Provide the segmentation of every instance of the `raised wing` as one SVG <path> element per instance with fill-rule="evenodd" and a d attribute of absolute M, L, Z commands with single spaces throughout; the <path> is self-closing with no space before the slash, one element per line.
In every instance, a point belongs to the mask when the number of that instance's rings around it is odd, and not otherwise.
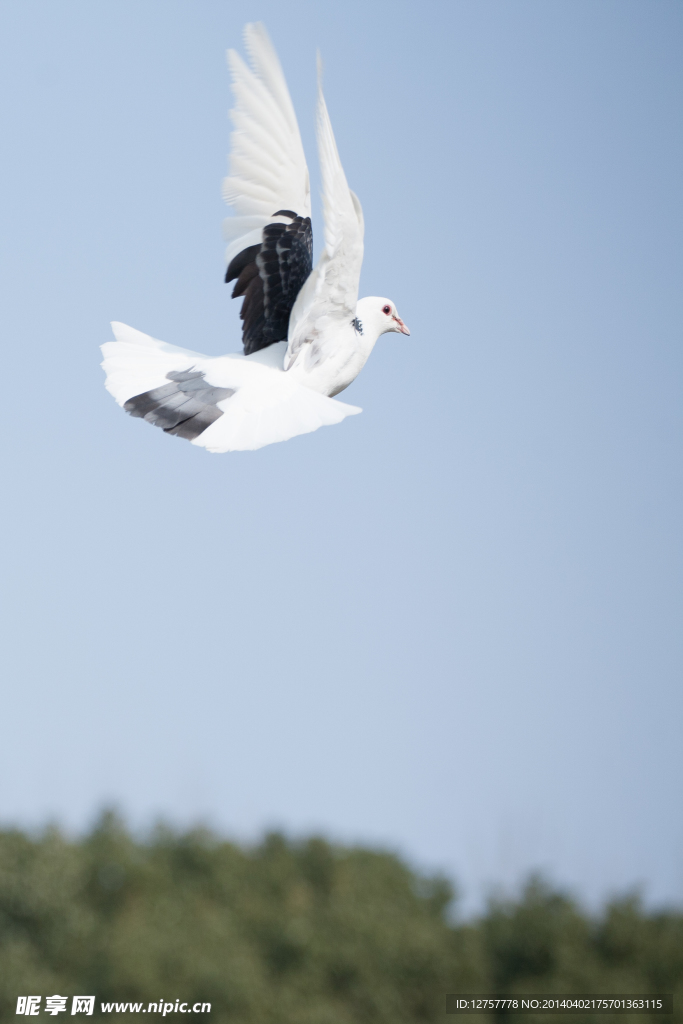
<path fill-rule="evenodd" d="M 287 338 L 290 314 L 298 294 L 312 270 L 312 235 L 310 218 L 297 217 L 293 211 L 283 211 L 278 214 L 290 217 L 290 223 L 270 222 L 262 229 L 262 241 L 241 251 L 231 260 L 226 273 L 226 282 L 237 279 L 232 294 L 233 298 L 245 295 L 240 313 L 243 323 L 243 342 L 245 354 L 250 354 L 273 343 Z"/>
<path fill-rule="evenodd" d="M 325 248 L 315 269 L 301 290 L 291 314 L 284 368 L 288 370 L 302 353 L 307 352 L 316 363 L 325 358 L 326 348 L 339 326 L 351 322 L 355 316 L 362 259 L 364 226 L 361 206 L 355 194 L 349 189 L 338 152 L 322 89 L 319 64 L 317 120 L 317 137 L 323 189 L 323 205 L 325 228 Z"/>
<path fill-rule="evenodd" d="M 264 27 L 258 23 L 245 27 L 245 44 L 252 64 L 250 69 L 235 51 L 228 51 L 228 61 L 232 74 L 235 105 L 231 113 L 234 129 L 231 135 L 230 175 L 224 180 L 223 195 L 236 214 L 224 221 L 225 238 L 228 242 L 226 283 L 236 279 L 232 297 L 245 296 L 242 308 L 244 352 L 249 354 L 287 337 L 291 309 L 312 268 L 312 243 L 309 177 L 297 122 L 281 66 Z"/>

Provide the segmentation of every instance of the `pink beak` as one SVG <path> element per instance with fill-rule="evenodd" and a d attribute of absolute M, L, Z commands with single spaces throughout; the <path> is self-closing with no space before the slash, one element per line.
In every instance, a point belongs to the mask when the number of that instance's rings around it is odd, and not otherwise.
<path fill-rule="evenodd" d="M 392 319 L 396 322 L 401 333 L 405 335 L 410 336 L 410 331 L 401 319 L 397 316 L 393 316 Z"/>

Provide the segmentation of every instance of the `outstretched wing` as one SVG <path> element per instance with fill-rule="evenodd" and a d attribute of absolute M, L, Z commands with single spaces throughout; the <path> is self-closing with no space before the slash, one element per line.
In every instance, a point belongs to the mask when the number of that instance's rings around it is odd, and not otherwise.
<path fill-rule="evenodd" d="M 244 352 L 249 354 L 287 337 L 291 309 L 312 268 L 312 243 L 309 177 L 297 122 L 283 73 L 274 49 L 262 24 L 249 24 L 245 30 L 245 43 L 251 62 L 250 69 L 235 51 L 228 51 L 228 61 L 232 74 L 235 105 L 231 112 L 234 128 L 231 137 L 230 175 L 224 181 L 223 196 L 235 213 L 223 223 L 228 242 L 226 283 L 236 279 L 232 297 L 244 296 L 242 308 Z"/>
<path fill-rule="evenodd" d="M 304 387 L 282 369 L 284 343 L 248 357 L 238 354 L 213 358 L 196 352 L 164 343 L 121 323 L 113 323 L 116 340 L 102 345 L 107 389 L 125 411 L 211 452 L 222 452 L 255 449 L 336 423 L 362 410 Z"/>
<path fill-rule="evenodd" d="M 326 337 L 334 337 L 334 327 L 352 322 L 355 316 L 363 254 L 364 223 L 360 203 L 348 186 L 337 148 L 322 90 L 319 65 L 317 120 L 317 136 L 323 188 L 323 205 L 325 228 L 325 248 L 315 269 L 301 290 L 291 313 L 285 369 L 289 369 L 303 352 L 316 363 L 325 358 Z"/>

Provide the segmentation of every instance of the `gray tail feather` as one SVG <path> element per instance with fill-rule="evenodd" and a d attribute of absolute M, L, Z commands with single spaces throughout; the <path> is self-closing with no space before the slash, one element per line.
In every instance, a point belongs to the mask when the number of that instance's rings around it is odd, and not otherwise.
<path fill-rule="evenodd" d="M 235 393 L 235 389 L 214 387 L 206 383 L 203 372 L 190 370 L 183 371 L 171 371 L 166 376 L 172 383 L 151 390 L 131 398 L 123 406 L 124 410 L 133 416 L 142 418 L 167 432 L 189 440 L 195 439 L 212 423 L 223 415 L 223 411 L 216 406 L 218 402 L 229 398 Z"/>

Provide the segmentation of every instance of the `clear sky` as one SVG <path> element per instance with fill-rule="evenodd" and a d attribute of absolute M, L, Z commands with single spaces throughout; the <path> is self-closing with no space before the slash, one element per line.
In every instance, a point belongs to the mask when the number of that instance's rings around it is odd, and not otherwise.
<path fill-rule="evenodd" d="M 117 804 L 137 828 L 162 815 L 181 825 L 202 820 L 229 835 L 251 840 L 268 827 L 390 846 L 421 867 L 444 869 L 459 882 L 471 908 L 493 883 L 511 886 L 535 867 L 590 901 L 640 884 L 651 902 L 683 901 L 681 631 L 681 139 L 683 6 L 671 0 L 459 0 L 447 3 L 166 0 L 6 0 L 0 11 L 2 383 L 4 500 L 0 511 L 3 569 L 0 821 L 34 826 L 51 819 L 81 830 L 104 804 Z M 365 408 L 362 417 L 256 452 L 213 456 L 124 415 L 104 389 L 97 345 L 110 338 L 109 320 L 121 320 L 168 342 L 215 354 L 239 348 L 237 306 L 224 283 L 221 184 L 228 146 L 229 81 L 223 51 L 240 46 L 243 23 L 264 20 L 287 75 L 318 192 L 313 132 L 316 46 L 323 52 L 328 105 L 348 179 L 364 205 L 367 250 L 360 292 L 393 298 L 413 336 L 386 335 L 344 398 Z"/>

